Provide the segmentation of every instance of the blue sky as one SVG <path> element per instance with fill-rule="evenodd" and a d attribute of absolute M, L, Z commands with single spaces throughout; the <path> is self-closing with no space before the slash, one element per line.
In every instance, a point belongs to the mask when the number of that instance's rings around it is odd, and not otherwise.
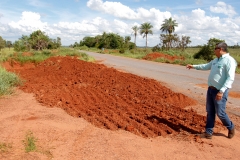
<path fill-rule="evenodd" d="M 225 0 L 221 1 L 215 0 L 186 0 L 182 1 L 170 0 L 165 1 L 149 0 L 122 0 L 115 1 L 111 0 L 107 1 L 103 0 L 0 0 L 0 35 L 3 39 L 13 41 L 18 40 L 23 35 L 29 35 L 34 31 L 39 29 L 45 32 L 51 38 L 55 38 L 60 37 L 63 45 L 69 45 L 80 41 L 86 36 L 95 36 L 105 32 L 118 34 L 124 37 L 131 36 L 132 43 L 134 39 L 131 28 L 136 25 L 140 26 L 143 23 L 148 22 L 153 25 L 153 35 L 148 35 L 148 46 L 154 46 L 160 43 L 159 36 L 162 32 L 160 30 L 162 22 L 171 17 L 178 23 L 178 27 L 175 28 L 175 32 L 180 36 L 189 36 L 193 46 L 206 44 L 210 38 L 218 38 L 226 41 L 228 45 L 233 45 L 240 44 L 240 0 Z M 145 40 L 142 35 L 138 34 L 136 42 L 138 46 L 145 46 Z"/>

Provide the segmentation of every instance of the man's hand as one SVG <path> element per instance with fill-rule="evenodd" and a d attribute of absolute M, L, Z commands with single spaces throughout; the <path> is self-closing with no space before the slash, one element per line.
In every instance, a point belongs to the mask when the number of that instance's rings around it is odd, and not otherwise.
<path fill-rule="evenodd" d="M 223 93 L 219 92 L 218 92 L 216 96 L 216 100 L 221 100 L 223 96 Z"/>
<path fill-rule="evenodd" d="M 193 65 L 189 64 L 187 64 L 186 68 L 191 69 L 193 68 Z"/>

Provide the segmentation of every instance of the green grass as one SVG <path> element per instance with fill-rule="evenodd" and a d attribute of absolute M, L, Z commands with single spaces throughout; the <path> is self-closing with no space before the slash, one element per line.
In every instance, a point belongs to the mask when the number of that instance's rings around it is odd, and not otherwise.
<path fill-rule="evenodd" d="M 38 139 L 35 137 L 34 136 L 32 132 L 31 131 L 27 131 L 25 138 L 23 141 L 24 146 L 25 148 L 25 152 L 38 152 L 43 154 L 50 158 L 53 158 L 53 156 L 51 152 L 49 151 L 51 150 L 46 150 L 41 147 L 42 146 L 37 145 Z"/>
<path fill-rule="evenodd" d="M 236 73 L 240 73 L 240 48 L 236 49 L 229 49 L 229 52 L 232 57 L 237 61 L 238 65 L 238 67 L 236 69 Z"/>
<path fill-rule="evenodd" d="M 14 52 L 13 48 L 8 49 L 10 48 L 5 48 L 1 50 L 0 53 L 0 62 L 2 62 L 7 61 L 9 56 L 12 56 Z"/>
<path fill-rule="evenodd" d="M 79 49 L 67 48 L 60 48 L 58 52 L 57 54 L 56 52 L 56 55 L 63 56 L 75 56 L 79 57 L 80 60 L 89 61 L 87 62 L 95 61 L 95 60 L 94 58 L 90 56 L 85 53 L 81 52 L 79 52 Z"/>
<path fill-rule="evenodd" d="M 52 50 L 33 51 L 35 50 L 28 51 L 29 54 L 31 54 L 31 56 L 27 56 L 23 55 L 27 52 L 14 52 L 14 51 L 11 47 L 10 51 L 8 48 L 2 49 L 0 56 L 0 62 L 2 62 L 6 61 L 10 59 L 20 62 L 22 64 L 29 62 L 34 63 L 38 63 L 43 61 L 53 56 L 75 56 L 79 57 L 79 59 L 86 61 L 92 61 L 96 60 L 92 57 L 87 55 L 87 54 L 79 52 L 79 49 L 67 48 L 61 47 L 63 48 Z"/>
<path fill-rule="evenodd" d="M 158 58 L 152 61 L 154 61 L 164 63 L 168 63 L 181 65 L 194 64 L 200 64 L 207 63 L 207 61 L 206 60 L 198 59 L 194 59 L 193 56 L 202 48 L 188 48 L 183 51 L 174 49 L 167 51 L 157 51 L 168 55 L 175 56 L 173 55 L 184 57 L 184 60 L 180 60 L 170 61 L 168 59 L 162 58 Z M 123 53 L 119 53 L 119 50 L 114 49 L 116 50 L 105 49 L 104 51 L 95 49 L 89 48 L 88 49 L 84 48 L 86 50 L 96 52 L 104 54 L 110 54 L 118 56 L 128 57 L 130 58 L 141 59 L 148 54 L 153 52 L 152 51 L 151 48 L 147 48 L 147 50 L 144 49 L 146 48 L 139 48 L 131 50 L 127 50 Z M 236 69 L 236 73 L 240 73 L 240 48 L 236 49 L 232 48 L 229 48 L 229 52 L 232 57 L 237 61 L 238 65 L 238 66 Z"/>
<path fill-rule="evenodd" d="M 13 54 L 14 53 L 14 49 L 12 48 L 8 49 L 10 48 L 4 48 L 0 50 L 0 54 L 2 55 L 6 55 Z"/>
<path fill-rule="evenodd" d="M 16 74 L 9 72 L 6 71 L 5 68 L 0 67 L 0 95 L 7 95 L 12 93 L 13 91 L 12 92 L 13 87 L 14 87 L 22 83 L 22 82 L 18 76 Z"/>
<path fill-rule="evenodd" d="M 148 48 L 146 51 L 144 48 L 140 48 L 129 50 L 125 50 L 125 52 L 123 53 L 119 53 L 119 49 L 106 49 L 102 50 L 94 48 L 90 48 L 86 50 L 94 52 L 96 52 L 104 54 L 109 54 L 119 56 L 133 58 L 137 59 L 141 59 L 149 53 L 153 52 L 151 51 L 152 50 Z"/>
<path fill-rule="evenodd" d="M 25 152 L 32 152 L 37 150 L 37 146 L 36 145 L 37 139 L 34 137 L 32 132 L 30 131 L 28 131 L 24 140 L 23 141 L 25 149 Z"/>
<path fill-rule="evenodd" d="M 11 144 L 4 143 L 0 143 L 0 152 L 8 152 L 10 148 L 11 150 L 12 146 Z"/>

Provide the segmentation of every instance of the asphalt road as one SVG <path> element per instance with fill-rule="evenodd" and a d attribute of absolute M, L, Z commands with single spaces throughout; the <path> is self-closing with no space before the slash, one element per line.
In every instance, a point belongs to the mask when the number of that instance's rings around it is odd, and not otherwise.
<path fill-rule="evenodd" d="M 113 67 L 121 71 L 126 72 L 132 73 L 137 75 L 154 79 L 162 83 L 169 88 L 176 92 L 180 92 L 184 94 L 199 100 L 199 102 L 205 104 L 206 89 L 207 83 L 207 79 L 210 71 L 201 71 L 193 69 L 189 70 L 184 66 L 169 64 L 136 59 L 117 56 L 106 54 L 101 54 L 87 51 L 83 51 L 97 60 L 109 67 Z M 234 83 L 230 91 L 236 92 L 240 94 L 240 75 L 236 74 Z M 228 105 L 235 107 L 240 107 L 240 98 L 235 98 L 229 97 L 228 101 Z"/>

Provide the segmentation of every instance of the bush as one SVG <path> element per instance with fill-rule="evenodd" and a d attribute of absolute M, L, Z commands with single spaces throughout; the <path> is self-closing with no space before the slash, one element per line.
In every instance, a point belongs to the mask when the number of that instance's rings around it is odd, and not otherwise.
<path fill-rule="evenodd" d="M 154 52 L 156 52 L 161 51 L 161 47 L 158 45 L 157 45 L 153 47 L 152 50 Z"/>
<path fill-rule="evenodd" d="M 122 47 L 119 51 L 119 53 L 125 53 L 125 49 L 123 48 Z"/>
<path fill-rule="evenodd" d="M 136 47 L 135 43 L 131 42 L 129 42 L 129 50 L 135 49 Z"/>
<path fill-rule="evenodd" d="M 47 56 L 51 54 L 51 51 L 49 50 L 44 50 L 43 49 L 42 54 L 47 55 Z"/>
<path fill-rule="evenodd" d="M 0 95 L 11 94 L 12 92 L 12 87 L 16 86 L 22 83 L 21 82 L 21 81 L 18 76 L 13 73 L 9 72 L 6 71 L 5 68 L 0 67 Z"/>
<path fill-rule="evenodd" d="M 196 59 L 203 59 L 209 61 L 213 59 L 214 58 L 213 51 L 209 45 L 204 45 L 200 50 L 200 51 L 193 55 L 195 56 L 192 56 Z"/>

